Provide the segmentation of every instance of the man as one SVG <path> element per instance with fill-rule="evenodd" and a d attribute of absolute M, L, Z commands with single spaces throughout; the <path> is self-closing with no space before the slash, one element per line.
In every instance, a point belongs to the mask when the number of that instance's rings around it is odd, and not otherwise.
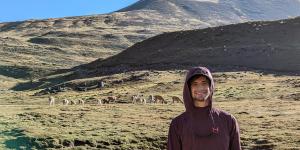
<path fill-rule="evenodd" d="M 213 78 L 210 72 L 207 68 L 203 67 L 196 67 L 191 69 L 190 69 L 187 75 L 183 91 L 183 97 L 186 111 L 172 120 L 169 130 L 168 141 L 167 146 L 168 150 L 240 150 L 241 148 L 240 142 L 239 127 L 236 119 L 230 114 L 212 107 L 212 99 L 214 88 L 214 83 Z"/>

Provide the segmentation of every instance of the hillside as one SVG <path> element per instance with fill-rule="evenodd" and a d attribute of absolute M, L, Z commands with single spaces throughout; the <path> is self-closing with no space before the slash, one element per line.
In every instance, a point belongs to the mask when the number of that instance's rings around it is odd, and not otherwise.
<path fill-rule="evenodd" d="M 119 54 L 104 60 L 98 60 L 77 68 L 84 69 L 94 75 L 111 72 L 120 72 L 128 70 L 157 69 L 171 69 L 188 66 L 193 66 L 201 64 L 208 66 L 215 66 L 219 68 L 226 68 L 255 69 L 259 70 L 283 72 L 300 73 L 300 66 L 299 62 L 300 54 L 300 31 L 299 27 L 300 23 L 300 18 L 268 22 L 253 22 L 196 30 L 174 32 L 159 35 L 136 44 Z"/>
<path fill-rule="evenodd" d="M 134 4 L 118 11 L 109 14 L 60 18 L 52 18 L 41 20 L 31 20 L 16 22 L 4 23 L 0 23 L 0 71 L 3 68 L 14 68 L 15 66 L 41 73 L 46 72 L 50 70 L 65 69 L 90 62 L 99 59 L 104 59 L 117 54 L 136 43 L 159 34 L 166 32 L 171 32 L 181 30 L 187 30 L 218 26 L 226 24 L 237 23 L 254 20 L 271 20 L 292 17 L 300 15 L 300 2 L 297 0 L 290 0 L 286 1 L 276 0 L 261 1 L 255 0 L 244 1 L 238 0 L 141 0 Z M 27 78 L 30 73 L 26 72 Z"/>

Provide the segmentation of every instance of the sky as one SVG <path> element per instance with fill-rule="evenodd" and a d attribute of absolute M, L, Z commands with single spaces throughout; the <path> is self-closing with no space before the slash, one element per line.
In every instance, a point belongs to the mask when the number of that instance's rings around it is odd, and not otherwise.
<path fill-rule="evenodd" d="M 38 19 L 55 18 L 73 16 L 78 16 L 98 14 L 103 14 L 115 11 L 130 5 L 138 1 L 139 0 L 5 0 L 1 2 L 0 9 L 0 22 L 8 22 L 21 21 L 31 19 Z"/>

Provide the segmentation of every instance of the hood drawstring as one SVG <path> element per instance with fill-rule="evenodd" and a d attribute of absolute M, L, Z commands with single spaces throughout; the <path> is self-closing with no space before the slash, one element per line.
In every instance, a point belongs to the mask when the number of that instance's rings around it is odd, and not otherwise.
<path fill-rule="evenodd" d="M 217 134 L 219 133 L 219 129 L 216 125 L 214 118 L 212 114 L 212 110 L 210 110 L 209 113 L 211 119 L 213 123 L 212 129 L 212 133 Z"/>

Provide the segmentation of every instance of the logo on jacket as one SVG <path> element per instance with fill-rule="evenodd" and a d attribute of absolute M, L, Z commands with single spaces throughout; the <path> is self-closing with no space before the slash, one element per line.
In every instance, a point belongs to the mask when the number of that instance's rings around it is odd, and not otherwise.
<path fill-rule="evenodd" d="M 219 128 L 218 127 L 214 128 L 216 127 L 212 127 L 212 131 L 214 134 L 218 134 L 219 132 Z"/>

